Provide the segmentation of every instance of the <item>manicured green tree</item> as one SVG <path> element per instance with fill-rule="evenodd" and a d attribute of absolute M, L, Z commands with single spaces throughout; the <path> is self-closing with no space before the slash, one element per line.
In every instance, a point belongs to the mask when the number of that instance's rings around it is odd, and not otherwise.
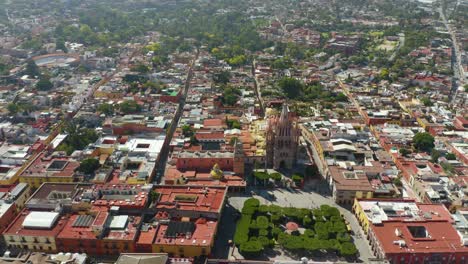
<path fill-rule="evenodd" d="M 250 257 L 255 257 L 259 256 L 262 252 L 264 248 L 261 242 L 257 240 L 252 240 L 241 244 L 240 247 L 240 252 L 243 256 Z"/>
<path fill-rule="evenodd" d="M 317 209 L 313 209 L 313 215 L 315 222 L 321 222 L 325 221 L 324 218 L 324 216 L 322 212 L 319 208 L 315 208 Z"/>
<path fill-rule="evenodd" d="M 245 201 L 243 206 L 246 207 L 246 206 L 249 207 L 256 207 L 258 208 L 260 204 L 260 201 L 258 199 L 254 198 L 250 198 Z"/>
<path fill-rule="evenodd" d="M 312 229 L 306 229 L 304 232 L 304 236 L 312 238 L 315 237 L 315 231 Z"/>
<path fill-rule="evenodd" d="M 329 251 L 333 250 L 334 251 L 338 251 L 341 247 L 341 246 L 340 242 L 336 239 L 331 239 L 329 240 L 328 241 L 328 249 Z"/>
<path fill-rule="evenodd" d="M 258 212 L 264 214 L 270 213 L 269 212 L 269 206 L 267 205 L 260 205 L 258 208 Z"/>
<path fill-rule="evenodd" d="M 325 218 L 330 219 L 331 215 L 329 211 L 330 207 L 329 205 L 324 204 L 320 206 L 320 210 L 322 214 Z"/>
<path fill-rule="evenodd" d="M 337 233 L 342 233 L 346 232 L 347 229 L 345 223 L 341 221 L 337 222 L 333 222 L 333 225 L 331 229 L 329 230 L 336 234 Z"/>
<path fill-rule="evenodd" d="M 269 205 L 269 212 L 272 214 L 278 213 L 282 213 L 282 208 L 280 206 L 276 205 Z"/>
<path fill-rule="evenodd" d="M 238 246 L 248 241 L 249 237 L 249 228 L 251 221 L 251 215 L 247 215 L 243 214 L 239 220 L 237 224 L 236 229 L 234 236 L 234 243 Z"/>
<path fill-rule="evenodd" d="M 315 238 L 309 237 L 311 238 L 306 238 L 304 241 L 304 245 L 306 250 L 314 252 L 320 249 L 320 245 L 322 241 Z"/>
<path fill-rule="evenodd" d="M 358 251 L 356 247 L 353 243 L 349 242 L 345 242 L 341 244 L 339 251 L 340 255 L 346 257 L 355 256 Z"/>
<path fill-rule="evenodd" d="M 316 222 L 314 226 L 314 229 L 317 235 L 317 238 L 324 240 L 329 238 L 329 222 Z"/>
<path fill-rule="evenodd" d="M 337 240 L 342 243 L 345 242 L 350 242 L 351 240 L 351 236 L 347 233 L 338 233 L 336 236 Z"/>
<path fill-rule="evenodd" d="M 273 238 L 278 239 L 278 235 L 282 233 L 284 233 L 279 227 L 275 227 L 271 230 L 271 234 Z"/>
<path fill-rule="evenodd" d="M 303 175 L 298 174 L 294 174 L 292 175 L 292 179 L 296 184 L 300 184 L 304 177 Z"/>
<path fill-rule="evenodd" d="M 285 249 L 293 251 L 301 250 L 305 248 L 305 242 L 303 238 L 304 237 L 299 236 L 287 235 L 280 241 L 283 243 L 280 243 Z"/>
<path fill-rule="evenodd" d="M 270 239 L 266 236 L 259 236 L 257 239 L 257 241 L 259 241 L 265 249 L 266 248 L 273 246 L 274 243 L 273 243 L 271 239 Z"/>
<path fill-rule="evenodd" d="M 264 229 L 268 228 L 269 224 L 269 221 L 267 217 L 265 216 L 259 216 L 256 218 L 257 228 L 260 229 Z"/>
<path fill-rule="evenodd" d="M 279 173 L 273 173 L 269 175 L 271 179 L 275 180 L 276 181 L 280 181 L 282 179 L 282 175 Z"/>
<path fill-rule="evenodd" d="M 271 215 L 270 218 L 271 222 L 274 223 L 279 223 L 282 219 L 282 215 L 278 213 L 275 213 Z"/>
<path fill-rule="evenodd" d="M 253 176 L 254 174 L 254 176 L 257 180 L 257 182 L 262 183 L 264 185 L 266 185 L 267 180 L 269 179 L 269 174 L 265 172 L 259 171 L 254 171 Z"/>
<path fill-rule="evenodd" d="M 269 235 L 269 233 L 267 229 L 259 229 L 258 233 L 260 237 L 261 236 L 265 236 L 265 237 Z"/>
<path fill-rule="evenodd" d="M 312 225 L 313 221 L 310 216 L 306 216 L 304 217 L 302 222 L 303 226 L 308 227 Z"/>
<path fill-rule="evenodd" d="M 254 198 L 249 198 L 251 199 L 247 199 L 244 203 L 244 205 L 242 209 L 242 214 L 245 214 L 252 215 L 257 211 L 260 204 L 259 200 Z"/>

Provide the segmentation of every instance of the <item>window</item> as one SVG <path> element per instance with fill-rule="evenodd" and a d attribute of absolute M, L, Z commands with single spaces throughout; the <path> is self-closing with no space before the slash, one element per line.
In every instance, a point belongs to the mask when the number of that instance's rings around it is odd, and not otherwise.
<path fill-rule="evenodd" d="M 414 238 L 429 238 L 430 236 L 427 230 L 424 226 L 408 226 L 408 229 L 411 234 L 413 237 Z"/>

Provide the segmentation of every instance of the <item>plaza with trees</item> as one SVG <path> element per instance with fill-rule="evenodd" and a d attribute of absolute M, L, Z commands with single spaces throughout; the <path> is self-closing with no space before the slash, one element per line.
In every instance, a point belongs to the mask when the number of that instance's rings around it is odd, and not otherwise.
<path fill-rule="evenodd" d="M 347 228 L 345 221 L 337 208 L 326 205 L 322 205 L 318 208 L 310 209 L 304 208 L 282 207 L 275 205 L 268 205 L 260 204 L 260 200 L 253 198 L 249 198 L 244 204 L 234 237 L 234 242 L 244 257 L 253 258 L 261 256 L 266 250 L 276 247 L 299 257 L 306 256 L 322 256 L 330 255 L 348 258 L 355 257 L 358 251 L 353 243 Z"/>

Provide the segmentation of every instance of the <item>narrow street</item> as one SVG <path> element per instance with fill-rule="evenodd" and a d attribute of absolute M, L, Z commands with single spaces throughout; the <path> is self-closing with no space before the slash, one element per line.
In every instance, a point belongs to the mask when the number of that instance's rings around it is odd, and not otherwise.
<path fill-rule="evenodd" d="M 465 83 L 465 79 L 464 72 L 461 61 L 461 54 L 459 50 L 459 47 L 455 33 L 455 31 L 448 22 L 445 14 L 442 8 L 442 3 L 437 9 L 447 30 L 450 35 L 452 42 L 452 60 L 453 77 L 452 88 L 450 96 L 451 103 L 455 103 L 454 102 L 458 95 L 459 90 L 458 87 L 463 87 Z M 443 0 L 440 2 L 445 1 Z"/>
<path fill-rule="evenodd" d="M 262 115 L 266 114 L 265 113 L 265 108 L 263 100 L 261 96 L 261 93 L 258 80 L 255 72 L 256 68 L 256 60 L 254 59 L 252 63 L 252 75 L 254 79 L 254 87 L 255 93 L 261 109 L 262 111 Z"/>
<path fill-rule="evenodd" d="M 196 54 L 191 63 L 187 75 L 184 87 L 183 94 L 182 98 L 180 100 L 179 105 L 172 121 L 169 128 L 166 133 L 166 137 L 159 156 L 160 156 L 159 163 L 156 168 L 156 173 L 153 179 L 153 183 L 157 184 L 161 182 L 162 177 L 164 174 L 169 154 L 169 145 L 172 140 L 173 135 L 176 129 L 183 111 L 185 105 L 186 97 L 188 93 L 190 87 L 190 83 L 193 76 L 193 64 L 197 61 L 199 54 L 198 48 Z"/>
<path fill-rule="evenodd" d="M 405 40 L 406 38 L 404 33 L 400 33 L 399 36 L 399 41 L 397 46 L 392 54 L 389 59 L 389 61 L 393 61 L 396 57 L 396 54 L 397 56 L 399 50 L 405 45 Z"/>

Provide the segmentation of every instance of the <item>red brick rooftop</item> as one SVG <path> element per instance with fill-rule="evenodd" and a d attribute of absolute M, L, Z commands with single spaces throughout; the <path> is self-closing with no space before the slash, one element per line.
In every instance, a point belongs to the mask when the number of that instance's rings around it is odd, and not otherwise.
<path fill-rule="evenodd" d="M 107 184 L 105 185 L 96 185 L 91 189 L 96 192 L 101 191 L 102 196 L 95 200 L 93 203 L 94 206 L 106 206 L 104 207 L 118 206 L 124 208 L 143 208 L 146 206 L 148 199 L 148 191 L 143 191 L 140 185 L 114 184 Z"/>
<path fill-rule="evenodd" d="M 371 225 L 371 228 L 378 239 L 385 253 L 441 253 L 464 252 L 468 255 L 468 247 L 462 246 L 460 237 L 450 222 L 440 222 L 434 221 L 432 222 L 387 222 L 383 225 Z M 430 238 L 414 238 L 408 228 L 412 226 L 424 227 L 430 236 Z M 401 248 L 395 241 L 399 240 L 404 240 L 407 245 Z M 397 228 L 401 234 L 401 236 L 397 236 Z"/>
<path fill-rule="evenodd" d="M 129 241 L 133 241 L 136 239 L 137 229 L 141 220 L 141 216 L 129 216 L 129 219 L 125 229 L 123 230 L 113 230 L 111 229 L 107 235 L 102 239 L 105 240 L 110 240 Z"/>
<path fill-rule="evenodd" d="M 102 227 L 104 224 L 108 216 L 108 212 L 99 212 L 95 215 L 90 215 L 93 219 L 91 224 L 89 226 L 77 227 L 74 226 L 75 222 L 80 215 L 76 214 L 71 216 L 66 224 L 64 229 L 59 233 L 58 238 L 63 239 L 96 239 L 96 234 L 92 230 L 93 227 Z"/>
<path fill-rule="evenodd" d="M 45 237 L 56 237 L 66 224 L 68 220 L 66 217 L 60 216 L 51 229 L 31 228 L 24 228 L 23 223 L 25 218 L 32 212 L 25 208 L 19 214 L 12 222 L 4 232 L 4 235 L 22 236 Z"/>
<path fill-rule="evenodd" d="M 220 212 L 224 203 L 227 191 L 226 187 L 214 187 L 192 186 L 158 186 L 153 190 L 160 194 L 159 199 L 155 207 L 158 209 L 175 209 L 191 211 L 210 212 Z M 189 201 L 180 198 L 188 197 L 193 198 Z"/>
<path fill-rule="evenodd" d="M 57 156 L 47 155 L 43 152 L 29 165 L 21 175 L 21 177 L 44 177 L 48 174 L 48 177 L 73 177 L 75 169 L 79 167 L 80 163 L 76 161 L 72 160 L 68 157 L 64 156 Z M 57 164 L 60 166 L 52 168 L 50 164 Z"/>
<path fill-rule="evenodd" d="M 195 229 L 192 235 L 188 238 L 184 235 L 177 238 L 166 238 L 165 235 L 169 225 L 159 225 L 154 242 L 153 243 L 157 245 L 175 245 L 198 246 L 211 246 L 214 240 L 217 228 L 217 221 L 207 221 L 204 219 L 199 219 L 195 224 Z"/>

